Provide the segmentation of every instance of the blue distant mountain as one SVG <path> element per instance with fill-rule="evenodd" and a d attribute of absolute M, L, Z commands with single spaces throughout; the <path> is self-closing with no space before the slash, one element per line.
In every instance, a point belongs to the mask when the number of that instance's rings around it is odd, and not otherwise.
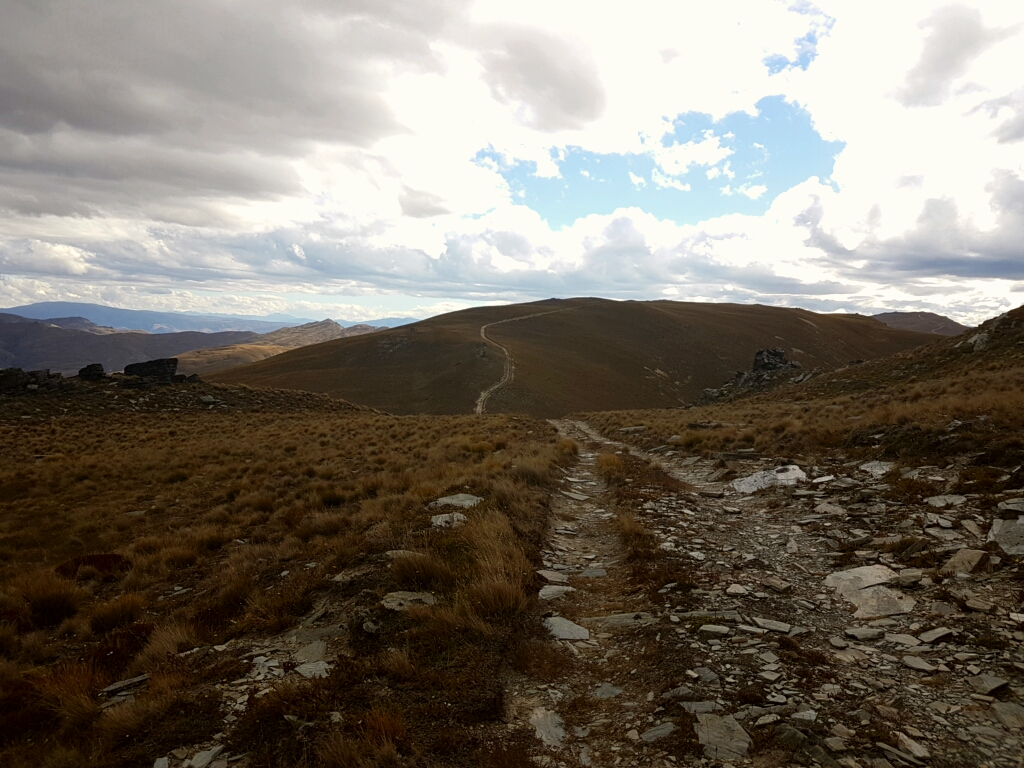
<path fill-rule="evenodd" d="M 262 317 L 219 314 L 200 314 L 189 312 L 164 312 L 125 309 L 88 303 L 66 302 L 42 302 L 0 310 L 31 319 L 44 320 L 55 318 L 82 317 L 97 325 L 126 330 L 138 330 L 150 333 L 170 333 L 192 331 L 206 332 L 243 331 L 266 333 L 285 327 L 290 327 L 311 323 L 313 319 L 277 314 Z M 419 321 L 415 318 L 403 317 L 390 317 L 377 320 L 361 321 L 336 320 L 344 327 L 361 324 L 390 328 Z"/>

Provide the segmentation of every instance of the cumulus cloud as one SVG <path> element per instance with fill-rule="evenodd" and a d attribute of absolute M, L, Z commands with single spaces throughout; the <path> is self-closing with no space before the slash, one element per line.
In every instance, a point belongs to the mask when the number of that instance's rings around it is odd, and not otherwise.
<path fill-rule="evenodd" d="M 898 91 L 897 99 L 906 106 L 937 106 L 947 99 L 953 82 L 965 74 L 970 63 L 993 45 L 1017 34 L 1020 29 L 1019 25 L 1009 29 L 985 28 L 980 10 L 957 4 L 935 10 L 920 26 L 932 30 L 925 40 L 919 61 L 907 74 L 903 87 Z"/>

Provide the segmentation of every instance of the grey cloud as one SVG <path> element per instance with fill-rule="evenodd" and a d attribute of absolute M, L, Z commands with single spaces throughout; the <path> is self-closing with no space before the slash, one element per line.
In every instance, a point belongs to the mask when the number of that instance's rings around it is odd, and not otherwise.
<path fill-rule="evenodd" d="M 1002 29 L 985 27 L 979 10 L 956 4 L 937 9 L 919 25 L 932 31 L 925 40 L 920 60 L 907 74 L 904 85 L 897 94 L 897 99 L 906 106 L 936 106 L 944 102 L 949 95 L 952 83 L 966 73 L 969 64 L 991 46 L 1016 34 L 1020 28 Z"/>
<path fill-rule="evenodd" d="M 412 189 L 404 185 L 399 197 L 399 201 L 403 215 L 415 218 L 426 218 L 451 213 L 444 203 L 444 199 L 432 193 Z"/>
<path fill-rule="evenodd" d="M 0 4 L 0 208 L 23 215 L 95 216 L 114 215 L 202 226 L 231 224 L 224 202 L 275 199 L 301 191 L 292 162 L 309 154 L 319 142 L 359 148 L 403 130 L 382 95 L 389 72 L 442 70 L 443 62 L 431 47 L 432 41 L 465 24 L 466 0 L 427 0 L 411 3 L 400 0 L 299 0 L 288 4 L 259 0 L 240 5 L 219 0 L 158 0 L 148 3 L 120 0 L 102 2 L 10 0 Z"/>
<path fill-rule="evenodd" d="M 950 199 L 934 198 L 926 200 L 914 228 L 896 237 L 882 240 L 872 236 L 853 249 L 845 248 L 832 233 L 821 226 L 823 214 L 821 203 L 817 200 L 794 219 L 794 223 L 807 229 L 808 235 L 805 244 L 822 250 L 828 264 L 847 279 L 872 281 L 879 284 L 896 283 L 909 292 L 915 288 L 914 281 L 939 278 L 1024 280 L 1024 242 L 1019 234 L 1024 230 L 1024 181 L 1014 172 L 1001 170 L 993 173 L 993 180 L 985 187 L 991 196 L 991 206 L 995 214 L 995 226 L 990 230 L 979 230 L 971 220 L 960 216 L 956 203 Z M 926 291 L 928 285 L 921 283 L 916 287 Z"/>
<path fill-rule="evenodd" d="M 481 59 L 486 71 L 485 78 L 495 98 L 507 104 L 525 106 L 519 117 L 526 124 L 543 131 L 554 131 L 579 128 L 601 116 L 605 107 L 605 92 L 596 70 L 596 65 L 588 51 L 570 42 L 538 29 L 508 26 L 492 28 L 484 38 Z"/>
<path fill-rule="evenodd" d="M 923 186 L 924 179 L 923 175 L 903 175 L 898 178 L 896 182 L 896 188 L 919 188 Z"/>

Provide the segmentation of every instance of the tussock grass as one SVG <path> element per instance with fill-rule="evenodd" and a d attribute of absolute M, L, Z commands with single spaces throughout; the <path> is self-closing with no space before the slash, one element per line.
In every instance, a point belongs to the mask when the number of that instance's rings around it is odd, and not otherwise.
<path fill-rule="evenodd" d="M 525 665 L 523 651 L 539 630 L 530 588 L 547 524 L 549 486 L 579 449 L 544 422 L 502 416 L 398 418 L 370 412 L 309 411 L 164 413 L 68 416 L 41 423 L 6 422 L 0 401 L 0 477 L 0 658 L 0 719 L 12 725 L 0 740 L 0 764 L 46 764 L 135 765 L 177 746 L 201 742 L 222 727 L 216 683 L 242 676 L 248 664 L 216 654 L 178 655 L 201 646 L 268 638 L 293 626 L 326 598 L 347 615 L 369 616 L 381 629 L 363 633 L 364 617 L 353 622 L 354 658 L 328 679 L 293 683 L 260 699 L 237 724 L 238 746 L 264 765 L 401 765 L 422 753 L 432 761 L 465 765 L 477 748 L 473 726 L 500 721 L 503 692 L 495 670 Z M 430 500 L 464 491 L 484 498 L 461 528 L 438 530 L 430 526 Z M 133 701 L 100 711 L 97 691 L 107 683 L 145 672 L 152 676 Z M 379 596 L 396 588 L 433 592 L 439 604 L 396 615 L 379 607 Z M 397 690 L 390 709 L 374 709 L 382 679 Z M 436 737 L 436 701 L 446 701 L 446 739 Z M 323 730 L 330 711 L 342 712 L 345 720 L 335 735 Z M 313 731 L 298 731 L 283 713 L 317 724 Z M 388 561 L 383 553 L 396 548 L 424 554 Z M 359 574 L 349 587 L 330 578 L 344 572 Z M 537 652 L 532 663 L 562 668 Z M 63 563 L 68 579 L 53 571 Z"/>

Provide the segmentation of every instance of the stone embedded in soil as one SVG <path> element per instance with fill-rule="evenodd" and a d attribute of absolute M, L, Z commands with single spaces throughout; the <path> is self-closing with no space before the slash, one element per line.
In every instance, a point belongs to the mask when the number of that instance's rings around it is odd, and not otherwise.
<path fill-rule="evenodd" d="M 561 494 L 573 500 L 578 501 L 587 501 L 590 497 L 586 495 L 580 493 L 562 490 Z"/>
<path fill-rule="evenodd" d="M 461 493 L 440 498 L 428 504 L 432 508 L 436 508 L 448 506 L 452 506 L 465 509 L 474 507 L 480 503 L 483 499 L 472 494 Z"/>
<path fill-rule="evenodd" d="M 902 614 L 911 612 L 916 604 L 916 600 L 898 591 L 881 585 L 877 585 L 848 594 L 842 596 L 859 608 L 854 614 L 854 618 L 863 619 L 870 619 Z"/>
<path fill-rule="evenodd" d="M 793 585 L 775 576 L 770 576 L 762 580 L 763 585 L 779 593 L 788 593 L 792 588 Z"/>
<path fill-rule="evenodd" d="M 988 553 L 984 551 L 964 548 L 955 553 L 939 571 L 940 575 L 953 575 L 959 573 L 969 574 L 975 571 L 983 559 L 987 557 Z"/>
<path fill-rule="evenodd" d="M 568 593 L 576 591 L 573 587 L 561 585 L 546 585 L 539 590 L 539 598 L 542 600 L 552 600 L 563 596 Z"/>
<path fill-rule="evenodd" d="M 726 590 L 726 594 L 731 595 L 745 595 L 749 593 L 749 590 L 745 587 L 741 585 L 737 584 L 731 584 Z"/>
<path fill-rule="evenodd" d="M 699 627 L 699 632 L 713 635 L 724 636 L 730 634 L 731 630 L 727 627 L 720 625 L 710 624 L 706 624 Z"/>
<path fill-rule="evenodd" d="M 599 685 L 591 695 L 596 698 L 603 699 L 608 699 L 616 697 L 623 692 L 623 689 L 606 682 Z"/>
<path fill-rule="evenodd" d="M 467 522 L 468 518 L 460 512 L 435 515 L 431 517 L 432 526 L 435 528 L 455 528 L 459 527 Z"/>
<path fill-rule="evenodd" d="M 589 640 L 590 636 L 589 630 L 563 617 L 556 616 L 544 619 L 544 624 L 549 631 L 556 639 L 565 640 Z"/>
<path fill-rule="evenodd" d="M 973 677 L 968 678 L 968 682 L 975 691 L 983 695 L 990 696 L 1008 686 L 1008 681 L 988 674 L 980 674 Z"/>
<path fill-rule="evenodd" d="M 323 661 L 316 661 L 302 664 L 297 667 L 295 671 L 302 676 L 308 679 L 315 678 L 325 678 L 328 676 L 330 669 L 329 665 Z"/>
<path fill-rule="evenodd" d="M 730 487 L 743 494 L 751 494 L 764 489 L 777 486 L 789 486 L 808 480 L 806 475 L 797 465 L 786 465 L 773 470 L 758 472 L 746 477 L 736 479 L 730 483 Z"/>
<path fill-rule="evenodd" d="M 641 740 L 648 743 L 654 742 L 670 734 L 677 729 L 676 725 L 670 722 L 665 722 L 646 731 L 640 735 Z"/>
<path fill-rule="evenodd" d="M 597 578 L 606 577 L 607 573 L 606 569 L 598 567 L 585 568 L 577 575 L 581 578 Z"/>
<path fill-rule="evenodd" d="M 436 604 L 436 598 L 429 593 L 419 592 L 398 591 L 389 593 L 381 600 L 381 605 L 387 609 L 398 611 L 407 611 L 411 606 L 418 605 L 422 605 L 431 606 Z"/>
<path fill-rule="evenodd" d="M 566 735 L 562 718 L 556 713 L 543 707 L 539 707 L 531 713 L 530 722 L 534 727 L 537 738 L 548 747 L 554 749 L 560 747 Z"/>
<path fill-rule="evenodd" d="M 209 750 L 199 752 L 183 765 L 182 768 L 207 768 L 213 760 L 224 748 L 223 746 L 216 746 Z"/>
<path fill-rule="evenodd" d="M 594 624 L 604 627 L 619 627 L 642 626 L 656 623 L 660 620 L 648 612 L 635 612 L 633 613 L 625 613 L 613 614 L 605 616 L 586 617 L 580 619 L 581 623 Z"/>
<path fill-rule="evenodd" d="M 926 498 L 923 500 L 931 506 L 942 509 L 961 506 L 967 501 L 966 497 L 959 495 L 940 495 Z"/>
<path fill-rule="evenodd" d="M 911 647 L 920 645 L 922 641 L 911 635 L 903 633 L 895 633 L 893 634 L 886 634 L 885 637 L 886 642 L 895 643 L 906 646 Z"/>
<path fill-rule="evenodd" d="M 661 694 L 662 699 L 686 698 L 693 695 L 693 690 L 685 686 L 680 686 L 670 690 Z"/>
<path fill-rule="evenodd" d="M 322 640 L 317 640 L 307 645 L 295 652 L 294 657 L 295 661 L 302 663 L 322 661 L 326 653 L 326 643 Z"/>
<path fill-rule="evenodd" d="M 824 583 L 826 587 L 833 589 L 840 595 L 845 596 L 875 585 L 887 583 L 898 579 L 898 574 L 884 565 L 870 565 L 831 573 L 825 578 Z"/>
<path fill-rule="evenodd" d="M 537 573 L 540 576 L 546 581 L 553 584 L 569 584 L 568 576 L 566 574 L 551 570 L 538 570 Z"/>
<path fill-rule="evenodd" d="M 877 461 L 871 461 L 860 466 L 860 469 L 868 473 L 877 478 L 880 478 L 890 471 L 895 465 L 893 462 Z"/>
<path fill-rule="evenodd" d="M 165 757 L 158 758 L 154 761 L 153 768 L 169 768 L 169 758 Z"/>
<path fill-rule="evenodd" d="M 698 714 L 695 729 L 699 742 L 704 748 L 705 756 L 711 759 L 722 760 L 735 760 L 745 757 L 751 743 L 751 738 L 737 721 L 730 715 L 722 717 L 711 714 Z"/>
<path fill-rule="evenodd" d="M 700 701 L 698 702 L 684 701 L 678 703 L 684 710 L 692 714 L 704 714 L 714 712 L 720 708 L 716 701 Z"/>

